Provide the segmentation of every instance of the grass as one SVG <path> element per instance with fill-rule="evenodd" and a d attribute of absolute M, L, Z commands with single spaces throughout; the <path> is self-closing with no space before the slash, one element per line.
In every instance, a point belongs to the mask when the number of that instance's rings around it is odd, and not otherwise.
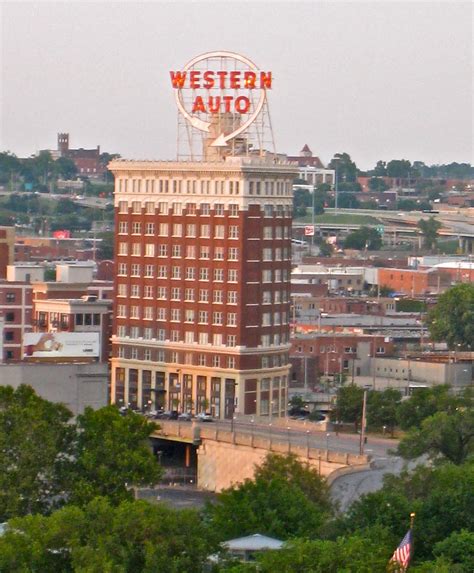
<path fill-rule="evenodd" d="M 369 215 L 363 215 L 341 214 L 337 215 L 331 214 L 323 214 L 315 216 L 315 224 L 325 223 L 328 224 L 350 224 L 373 225 L 382 224 L 381 220 Z M 312 224 L 312 219 L 311 214 L 301 218 L 295 218 L 294 221 L 298 223 L 303 223 Z"/>

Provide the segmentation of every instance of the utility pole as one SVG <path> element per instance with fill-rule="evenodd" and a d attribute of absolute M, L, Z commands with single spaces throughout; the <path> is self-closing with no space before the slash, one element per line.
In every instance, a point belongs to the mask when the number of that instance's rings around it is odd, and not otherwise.
<path fill-rule="evenodd" d="M 360 439 L 359 449 L 360 455 L 364 454 L 365 437 L 366 419 L 366 406 L 367 394 L 367 390 L 364 390 L 363 399 L 362 420 L 361 424 Z"/>
<path fill-rule="evenodd" d="M 311 255 L 314 255 L 314 246 L 315 226 L 315 186 L 313 186 L 312 195 L 312 228 L 313 230 L 311 238 Z"/>
<path fill-rule="evenodd" d="M 337 162 L 335 162 L 335 215 L 339 214 L 338 213 L 338 187 L 337 168 Z"/>

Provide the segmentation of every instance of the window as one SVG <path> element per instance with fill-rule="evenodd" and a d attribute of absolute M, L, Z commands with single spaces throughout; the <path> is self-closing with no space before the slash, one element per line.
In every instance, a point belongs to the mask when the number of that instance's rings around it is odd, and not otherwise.
<path fill-rule="evenodd" d="M 213 324 L 216 325 L 222 325 L 223 323 L 223 313 L 219 311 L 213 313 Z"/>
<path fill-rule="evenodd" d="M 263 238 L 266 239 L 272 239 L 273 237 L 273 228 L 270 226 L 265 226 L 263 229 Z"/>
<path fill-rule="evenodd" d="M 148 257 L 154 257 L 155 255 L 155 245 L 151 243 L 147 243 L 146 245 L 145 243 L 145 256 Z"/>
<path fill-rule="evenodd" d="M 216 303 L 223 303 L 223 291 L 221 290 L 215 290 L 213 294 L 213 302 Z"/>
<path fill-rule="evenodd" d="M 147 307 L 144 307 L 144 314 L 143 318 L 146 320 L 153 320 L 154 316 L 153 315 L 153 307 L 149 306 L 145 306 Z"/>
<path fill-rule="evenodd" d="M 118 230 L 119 234 L 127 234 L 128 232 L 128 223 L 124 221 L 120 221 L 119 224 L 119 228 Z"/>
<path fill-rule="evenodd" d="M 136 347 L 132 347 L 131 350 L 131 359 L 138 359 L 138 349 Z"/>
<path fill-rule="evenodd" d="M 271 336 L 266 334 L 261 336 L 261 345 L 265 347 L 270 346 L 271 342 Z"/>
<path fill-rule="evenodd" d="M 168 236 L 169 231 L 169 227 L 168 223 L 160 223 L 159 226 L 159 235 L 162 236 Z"/>
<path fill-rule="evenodd" d="M 194 289 L 190 288 L 186 288 L 185 291 L 185 301 L 193 302 L 194 300 L 195 293 Z"/>
<path fill-rule="evenodd" d="M 212 366 L 215 367 L 220 367 L 221 361 L 220 356 L 218 355 L 213 355 L 212 358 Z"/>
<path fill-rule="evenodd" d="M 173 245 L 172 246 L 172 252 L 171 256 L 175 258 L 180 258 L 181 256 L 181 245 L 175 245 L 177 244 Z"/>
<path fill-rule="evenodd" d="M 196 274 L 196 268 L 194 267 L 186 267 L 185 272 L 186 273 L 185 276 L 186 280 L 195 280 Z"/>
<path fill-rule="evenodd" d="M 154 275 L 154 265 L 150 264 L 146 264 L 145 267 L 145 277 L 148 278 L 152 278 Z"/>
<path fill-rule="evenodd" d="M 122 283 L 119 283 L 117 286 L 117 296 L 122 297 L 126 297 L 127 295 L 127 285 Z"/>
<path fill-rule="evenodd" d="M 158 205 L 159 214 L 164 215 L 164 214 L 168 214 L 168 206 L 167 202 L 159 202 Z M 160 184 L 162 183 L 160 180 Z"/>
<path fill-rule="evenodd" d="M 161 286 L 159 288 L 158 286 L 157 298 L 163 300 L 167 298 L 167 287 Z"/>
<path fill-rule="evenodd" d="M 181 237 L 182 235 L 182 231 L 183 227 L 182 224 L 178 223 L 174 223 L 176 224 L 173 224 L 173 231 L 172 236 L 177 237 Z"/>
<path fill-rule="evenodd" d="M 239 237 L 239 227 L 237 226 L 229 226 L 229 239 L 238 239 Z"/>
<path fill-rule="evenodd" d="M 378 354 L 385 354 L 385 348 L 383 347 L 377 347 L 376 352 Z"/>
<path fill-rule="evenodd" d="M 139 243 L 134 243 L 130 246 L 132 246 L 132 250 L 131 252 L 132 256 L 141 256 L 141 244 Z"/>
<path fill-rule="evenodd" d="M 218 216 L 224 216 L 224 204 L 216 203 L 214 207 L 215 209 L 215 215 Z"/>
<path fill-rule="evenodd" d="M 207 268 L 200 268 L 199 276 L 199 280 L 204 281 L 210 280 L 209 279 L 209 269 Z"/>
<path fill-rule="evenodd" d="M 224 234 L 225 229 L 224 225 L 215 225 L 214 232 L 214 238 L 218 238 L 223 239 L 225 235 Z"/>
<path fill-rule="evenodd" d="M 272 249 L 270 248 L 264 248 L 263 251 L 263 261 L 272 261 Z"/>
<path fill-rule="evenodd" d="M 148 235 L 154 235 L 155 233 L 155 224 L 153 223 L 146 223 L 145 226 L 145 234 Z"/>
<path fill-rule="evenodd" d="M 160 321 L 165 321 L 166 319 L 166 309 L 164 308 L 158 308 L 157 311 L 157 320 Z"/>
<path fill-rule="evenodd" d="M 204 354 L 199 354 L 198 357 L 198 365 L 201 366 L 206 366 L 206 355 Z"/>
<path fill-rule="evenodd" d="M 281 321 L 280 312 L 275 312 L 274 315 L 273 320 L 273 324 L 276 325 L 280 325 L 281 323 Z"/>
<path fill-rule="evenodd" d="M 128 213 L 128 205 L 127 201 L 119 201 L 118 208 L 119 206 L 119 213 L 126 214 L 124 213 Z"/>
<path fill-rule="evenodd" d="M 267 205 L 264 205 L 264 216 L 267 217 L 272 217 L 273 215 L 273 205 Z"/>
<path fill-rule="evenodd" d="M 173 322 L 179 322 L 181 319 L 181 314 L 180 309 L 174 308 L 172 308 L 171 311 L 171 316 L 170 320 Z"/>
<path fill-rule="evenodd" d="M 130 308 L 130 318 L 135 319 L 141 318 L 140 317 L 140 307 L 135 305 L 132 305 Z"/>
<path fill-rule="evenodd" d="M 119 304 L 118 306 L 117 304 L 117 317 L 122 318 L 126 318 L 127 314 L 126 313 L 127 309 L 126 305 Z M 79 323 L 77 319 L 78 316 L 81 316 L 81 320 L 83 315 L 76 315 L 76 325 L 80 324 Z"/>
<path fill-rule="evenodd" d="M 124 256 L 128 254 L 128 243 L 124 242 L 119 242 L 118 247 L 118 255 L 120 256 Z"/>
<path fill-rule="evenodd" d="M 216 346 L 222 346 L 223 344 L 223 335 L 219 333 L 215 333 L 214 335 L 213 333 L 213 345 Z"/>
<path fill-rule="evenodd" d="M 143 357 L 145 361 L 151 361 L 151 349 L 144 349 Z"/>
<path fill-rule="evenodd" d="M 201 345 L 207 345 L 209 342 L 209 336 L 207 332 L 200 332 L 198 336 L 198 343 Z"/>
<path fill-rule="evenodd" d="M 123 337 L 127 336 L 127 330 L 126 326 L 120 325 L 117 328 L 117 333 L 118 337 Z"/>
<path fill-rule="evenodd" d="M 195 259 L 196 257 L 196 246 L 194 245 L 187 245 L 186 248 L 186 258 L 191 259 Z"/>
<path fill-rule="evenodd" d="M 272 292 L 270 291 L 263 291 L 262 299 L 262 303 L 265 304 L 271 304 L 272 302 Z"/>
<path fill-rule="evenodd" d="M 180 300 L 181 296 L 181 289 L 178 287 L 172 287 L 171 290 L 171 300 Z"/>
<path fill-rule="evenodd" d="M 194 323 L 195 319 L 195 311 L 192 309 L 189 309 L 185 310 L 185 322 L 190 323 Z"/>
<path fill-rule="evenodd" d="M 180 279 L 181 277 L 181 267 L 175 266 L 173 266 L 172 269 L 172 273 L 171 278 L 174 279 Z"/>
<path fill-rule="evenodd" d="M 140 286 L 137 284 L 132 284 L 131 287 L 131 297 L 138 298 L 140 297 Z"/>
<path fill-rule="evenodd" d="M 159 245 L 158 256 L 161 257 L 167 257 L 168 252 L 167 245 L 168 244 L 161 244 Z"/>
<path fill-rule="evenodd" d="M 230 247 L 228 251 L 228 259 L 231 260 L 235 261 L 238 260 L 238 248 L 232 247 Z"/>
<path fill-rule="evenodd" d="M 266 312 L 268 313 L 262 313 L 262 326 L 271 326 L 271 313 Z"/>
<path fill-rule="evenodd" d="M 224 260 L 224 247 L 215 247 L 214 250 L 214 260 Z"/>
<path fill-rule="evenodd" d="M 229 269 L 228 272 L 228 282 L 236 283 L 238 280 L 238 273 L 237 269 Z"/>
<path fill-rule="evenodd" d="M 210 247 L 208 246 L 201 246 L 200 249 L 200 259 L 209 259 L 210 257 Z"/>
<path fill-rule="evenodd" d="M 220 269 L 216 268 L 218 269 L 214 269 L 214 281 L 219 282 L 223 282 L 224 278 L 224 269 Z"/>
<path fill-rule="evenodd" d="M 127 272 L 127 264 L 125 263 L 119 263 L 118 266 L 118 275 L 121 276 L 126 276 Z"/>
<path fill-rule="evenodd" d="M 146 202 L 145 205 L 145 213 L 148 214 L 154 214 L 155 210 L 155 206 L 153 202 Z M 153 181 L 148 182 L 147 180 L 147 183 L 153 183 Z"/>
<path fill-rule="evenodd" d="M 195 215 L 196 213 L 196 204 L 194 203 L 187 203 L 186 206 L 186 214 L 189 215 Z M 194 181 L 191 183 L 195 183 Z M 188 183 L 190 183 L 189 180 Z"/>
<path fill-rule="evenodd" d="M 178 330 L 171 330 L 170 337 L 172 342 L 178 342 L 181 340 L 180 335 L 180 331 Z"/>
<path fill-rule="evenodd" d="M 132 225 L 132 234 L 141 234 L 141 223 L 139 222 L 133 222 Z"/>
<path fill-rule="evenodd" d="M 198 322 L 201 324 L 207 324 L 208 322 L 208 311 L 204 311 L 200 310 L 199 313 L 198 318 Z"/>
<path fill-rule="evenodd" d="M 158 278 L 164 279 L 162 278 L 167 278 L 167 267 L 163 265 L 160 265 L 158 268 Z"/>
<path fill-rule="evenodd" d="M 206 289 L 200 289 L 199 292 L 199 302 L 208 302 L 209 298 L 209 291 Z"/>
<path fill-rule="evenodd" d="M 200 230 L 200 234 L 201 238 L 210 238 L 210 225 L 206 224 L 202 224 Z"/>
<path fill-rule="evenodd" d="M 227 296 L 227 303 L 230 304 L 237 304 L 237 291 L 228 291 Z"/>
<path fill-rule="evenodd" d="M 144 329 L 144 334 L 143 338 L 147 340 L 149 340 L 153 338 L 153 328 L 147 327 L 145 328 Z"/>
<path fill-rule="evenodd" d="M 189 344 L 193 344 L 195 341 L 194 336 L 194 332 L 192 331 L 186 331 L 185 334 L 185 343 Z"/>
<path fill-rule="evenodd" d="M 230 326 L 236 326 L 237 324 L 237 313 L 234 313 L 232 312 L 227 314 L 227 325 Z"/>
<path fill-rule="evenodd" d="M 131 276 L 135 277 L 139 277 L 140 275 L 140 265 L 138 264 L 132 264 L 131 267 Z"/>
<path fill-rule="evenodd" d="M 182 203 L 172 203 L 173 214 L 176 215 L 182 215 Z"/>
<path fill-rule="evenodd" d="M 196 225 L 194 224 L 187 224 L 186 227 L 186 236 L 189 237 L 196 237 Z"/>
<path fill-rule="evenodd" d="M 132 204 L 132 213 L 136 214 L 140 214 L 141 212 L 141 205 L 140 201 L 133 201 Z"/>
<path fill-rule="evenodd" d="M 270 270 L 263 270 L 262 273 L 262 282 L 267 283 L 271 283 L 272 281 L 272 271 Z"/>
<path fill-rule="evenodd" d="M 236 345 L 237 338 L 236 335 L 228 335 L 227 338 L 227 346 L 231 347 L 235 347 Z"/>
<path fill-rule="evenodd" d="M 158 329 L 157 332 L 157 340 L 160 341 L 165 341 L 166 339 L 166 330 L 164 329 Z"/>
<path fill-rule="evenodd" d="M 239 213 L 239 205 L 237 204 L 229 204 L 228 206 L 229 212 L 229 216 L 232 217 L 238 217 Z"/>

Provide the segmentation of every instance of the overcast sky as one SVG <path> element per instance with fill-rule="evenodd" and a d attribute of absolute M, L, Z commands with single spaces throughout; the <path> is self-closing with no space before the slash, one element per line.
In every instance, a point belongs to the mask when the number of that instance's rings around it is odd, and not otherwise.
<path fill-rule="evenodd" d="M 194 56 L 212 50 L 234 50 L 251 58 L 261 69 L 273 71 L 274 80 L 269 102 L 278 151 L 295 155 L 306 142 L 325 163 L 337 152 L 348 151 L 360 168 L 370 168 L 380 159 L 404 158 L 432 163 L 473 162 L 472 84 L 473 80 L 472 4 L 468 2 L 268 2 L 78 2 L 71 0 L 64 2 L 1 2 L 1 83 L 0 150 L 10 150 L 23 157 L 41 148 L 55 148 L 58 131 L 69 131 L 71 147 L 93 147 L 100 143 L 102 151 L 118 152 L 126 158 L 173 159 L 176 155 L 176 109 L 168 71 L 178 69 Z"/>

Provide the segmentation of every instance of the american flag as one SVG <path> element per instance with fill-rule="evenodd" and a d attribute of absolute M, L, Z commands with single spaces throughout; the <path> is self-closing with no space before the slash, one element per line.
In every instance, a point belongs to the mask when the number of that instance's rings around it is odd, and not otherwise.
<path fill-rule="evenodd" d="M 391 570 L 400 571 L 404 572 L 407 568 L 410 561 L 412 550 L 413 545 L 412 538 L 412 531 L 410 528 L 395 551 L 389 563 L 392 564 Z M 398 569 L 396 565 L 399 565 Z M 395 567 L 393 570 L 393 565 Z"/>

